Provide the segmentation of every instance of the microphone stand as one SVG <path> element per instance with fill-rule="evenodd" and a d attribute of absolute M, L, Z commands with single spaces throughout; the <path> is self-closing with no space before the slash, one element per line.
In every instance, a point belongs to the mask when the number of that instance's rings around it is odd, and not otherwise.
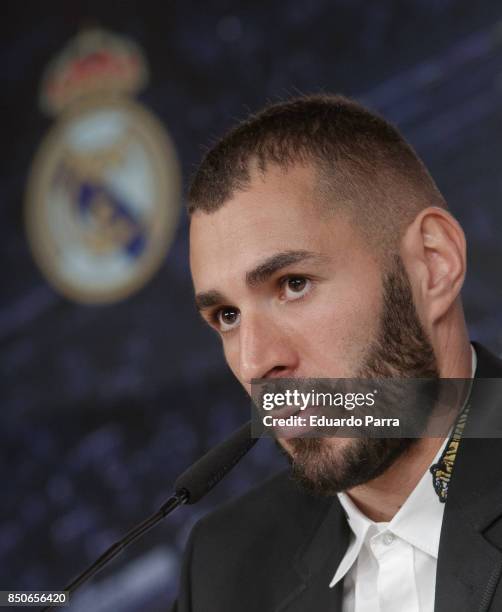
<path fill-rule="evenodd" d="M 231 470 L 256 443 L 258 439 L 251 437 L 251 422 L 247 422 L 237 430 L 226 440 L 210 450 L 179 476 L 175 483 L 175 495 L 170 498 L 160 507 L 158 511 L 129 530 L 124 537 L 111 546 L 91 565 L 68 585 L 64 589 L 69 595 L 96 573 L 127 546 L 149 530 L 179 506 L 198 502 L 203 497 Z M 46 606 L 39 612 L 49 612 L 52 606 Z"/>
<path fill-rule="evenodd" d="M 119 540 L 112 545 L 94 562 L 63 589 L 70 595 L 82 584 L 92 577 L 105 565 L 119 554 L 130 544 L 148 531 L 168 515 L 179 506 L 185 504 L 188 500 L 189 496 L 187 492 L 183 490 L 170 498 L 152 515 L 133 527 Z M 48 612 L 54 608 L 51 606 L 46 606 L 39 612 Z"/>

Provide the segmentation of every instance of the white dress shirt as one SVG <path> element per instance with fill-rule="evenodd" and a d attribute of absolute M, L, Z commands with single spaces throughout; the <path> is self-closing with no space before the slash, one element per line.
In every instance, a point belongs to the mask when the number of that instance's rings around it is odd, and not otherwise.
<path fill-rule="evenodd" d="M 431 473 L 427 469 L 419 482 L 391 521 L 378 523 L 371 520 L 358 509 L 347 494 L 343 493 L 337 495 L 346 513 L 352 535 L 350 544 L 329 586 L 333 587 L 343 579 L 343 612 L 433 612 L 434 606 L 436 570 L 440 535 L 444 511 L 444 507 L 433 488 Z M 431 464 L 437 463 L 448 441 L 447 436 Z M 475 352 L 472 346 L 472 377 L 475 372 L 477 361 Z"/>

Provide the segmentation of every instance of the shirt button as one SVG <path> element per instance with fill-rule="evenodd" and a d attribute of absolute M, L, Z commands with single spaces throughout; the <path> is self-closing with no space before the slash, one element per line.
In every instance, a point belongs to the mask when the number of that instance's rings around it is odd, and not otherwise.
<path fill-rule="evenodd" d="M 395 538 L 394 534 L 388 532 L 383 535 L 383 543 L 387 546 L 391 545 L 394 542 Z"/>

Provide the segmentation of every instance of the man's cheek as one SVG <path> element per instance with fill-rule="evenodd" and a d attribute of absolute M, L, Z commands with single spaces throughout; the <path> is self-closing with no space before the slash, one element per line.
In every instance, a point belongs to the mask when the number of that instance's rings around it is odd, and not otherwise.
<path fill-rule="evenodd" d="M 312 333 L 312 350 L 318 357 L 322 357 L 326 373 L 329 377 L 340 378 L 353 376 L 362 360 L 375 333 L 376 322 L 367 312 L 361 313 L 356 309 L 348 312 L 340 312 L 323 326 L 319 326 Z"/>

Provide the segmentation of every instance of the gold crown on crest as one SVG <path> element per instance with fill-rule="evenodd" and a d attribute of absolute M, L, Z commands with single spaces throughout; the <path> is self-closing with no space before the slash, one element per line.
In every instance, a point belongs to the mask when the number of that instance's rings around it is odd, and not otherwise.
<path fill-rule="evenodd" d="M 80 32 L 49 65 L 43 75 L 40 96 L 40 103 L 43 110 L 51 115 L 57 115 L 78 100 L 94 95 L 117 94 L 133 95 L 145 86 L 148 76 L 148 70 L 145 58 L 139 46 L 129 39 L 98 29 L 91 29 Z"/>

